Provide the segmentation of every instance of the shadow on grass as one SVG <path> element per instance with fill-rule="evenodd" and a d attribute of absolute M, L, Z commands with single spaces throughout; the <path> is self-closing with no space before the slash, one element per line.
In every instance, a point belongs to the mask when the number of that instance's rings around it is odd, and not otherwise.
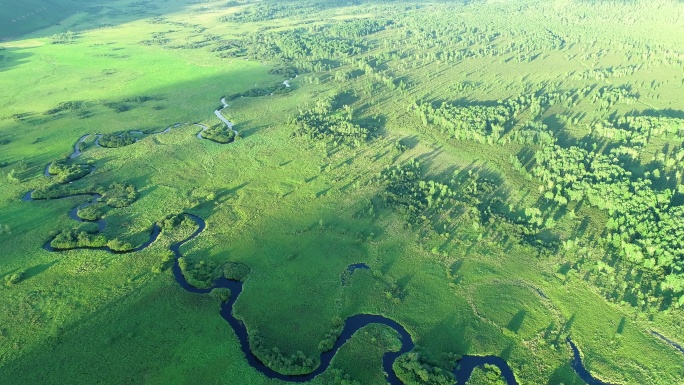
<path fill-rule="evenodd" d="M 506 348 L 504 348 L 498 356 L 504 360 L 507 361 L 510 359 L 514 346 L 511 342 Z"/>
<path fill-rule="evenodd" d="M 506 326 L 506 328 L 516 333 L 518 333 L 523 323 L 527 313 L 525 310 L 520 310 L 509 322 Z"/>
<path fill-rule="evenodd" d="M 0 41 L 20 38 L 28 34 L 32 37 L 47 37 L 59 32 L 70 30 L 79 31 L 85 31 L 99 29 L 105 27 L 113 27 L 143 19 L 158 17 L 181 12 L 190 8 L 189 2 L 176 0 L 162 2 L 142 1 L 127 3 L 108 2 L 107 6 L 92 6 L 91 1 L 77 0 L 56 2 L 47 0 L 30 0 L 32 6 L 36 7 L 29 12 L 25 11 L 25 7 L 4 6 L 3 13 L 0 17 Z M 82 15 L 77 24 L 62 24 L 68 18 L 77 14 Z M 57 29 L 47 28 L 53 26 L 62 27 Z M 156 24 L 164 24 L 163 19 Z M 205 12 L 212 12 L 208 8 Z"/>
<path fill-rule="evenodd" d="M 28 50 L 20 48 L 7 48 L 0 46 L 0 73 L 6 71 L 10 70 L 15 67 L 19 66 L 27 61 L 26 59 L 32 55 Z"/>
<path fill-rule="evenodd" d="M 208 296 L 199 296 L 180 292 L 180 289 L 163 287 L 153 290 L 144 290 L 130 298 L 112 298 L 98 309 L 77 321 L 55 328 L 45 339 L 36 341 L 35 349 L 24 350 L 20 357 L 4 363 L 0 384 L 60 384 L 68 377 L 70 383 L 140 383 L 142 376 L 163 376 L 162 372 L 165 365 L 174 360 L 174 351 L 181 351 L 187 344 L 187 338 L 191 335 L 197 348 L 215 345 L 222 347 L 231 347 L 233 343 L 225 334 L 227 326 L 219 327 L 221 321 L 212 309 L 218 308 L 218 301 Z M 205 353 L 213 356 L 210 360 L 221 362 L 225 365 L 230 365 L 230 356 L 217 354 L 215 349 L 209 347 Z M 183 359 L 173 365 L 190 369 L 197 364 L 193 359 Z M 208 358 L 203 354 L 206 363 Z"/>
<path fill-rule="evenodd" d="M 586 385 L 572 369 L 570 366 L 569 361 L 568 363 L 558 367 L 554 371 L 546 384 L 547 385 L 556 385 L 560 384 L 569 385 Z"/>
<path fill-rule="evenodd" d="M 32 278 L 41 274 L 57 263 L 57 260 L 55 260 L 50 262 L 42 264 L 36 265 L 26 270 L 25 271 L 25 275 L 24 280 Z"/>

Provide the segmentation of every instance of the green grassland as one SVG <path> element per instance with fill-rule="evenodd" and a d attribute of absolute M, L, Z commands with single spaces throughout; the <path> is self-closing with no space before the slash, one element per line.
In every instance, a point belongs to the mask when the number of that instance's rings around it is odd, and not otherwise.
<path fill-rule="evenodd" d="M 23 194 L 55 183 L 43 174 L 46 164 L 69 155 L 82 135 L 139 131 L 136 143 L 116 148 L 98 147 L 92 135 L 83 142 L 83 155 L 69 162 L 94 166 L 94 173 L 62 186 L 71 192 L 95 192 L 120 182 L 134 186 L 139 194 L 130 206 L 106 209 L 103 236 L 136 246 L 145 243 L 153 225 L 170 214 L 191 213 L 206 219 L 207 229 L 180 249 L 189 264 L 213 267 L 213 277 L 225 262 L 245 263 L 251 270 L 233 313 L 268 346 L 288 355 L 300 352 L 318 362 L 322 341 L 345 318 L 360 313 L 380 314 L 403 324 L 430 365 L 451 371 L 458 355 L 495 355 L 506 359 L 521 384 L 581 384 L 572 367 L 567 335 L 580 347 L 586 368 L 596 377 L 613 384 L 675 384 L 684 382 L 684 355 L 650 333 L 655 330 L 682 344 L 681 292 L 647 288 L 666 274 L 632 284 L 630 271 L 647 271 L 638 263 L 630 265 L 605 241 L 613 211 L 574 201 L 558 204 L 544 195 L 553 188 L 533 174 L 533 156 L 543 145 L 508 140 L 529 122 L 544 123 L 561 147 L 595 140 L 599 152 L 620 145 L 614 139 L 589 136 L 593 124 L 628 115 L 655 114 L 683 119 L 683 29 L 676 16 L 684 12 L 681 2 L 518 1 L 504 2 L 243 2 L 170 0 L 163 2 L 114 1 L 88 4 L 88 12 L 77 2 L 65 2 L 64 11 L 17 29 L 0 20 L 0 35 L 14 38 L 0 43 L 0 202 L 0 384 L 126 383 L 175 384 L 220 383 L 277 384 L 249 366 L 231 328 L 220 316 L 218 298 L 184 292 L 175 281 L 168 265 L 169 246 L 193 232 L 186 228 L 164 231 L 149 248 L 125 255 L 93 250 L 46 251 L 42 248 L 58 231 L 95 226 L 70 219 L 68 212 L 91 197 L 22 201 Z M 416 102 L 438 106 L 489 106 L 524 95 L 539 97 L 556 92 L 573 95 L 561 102 L 523 108 L 500 138 L 463 139 L 442 128 L 440 119 L 423 123 Z M 396 335 L 384 326 L 366 326 L 339 350 L 327 372 L 311 381 L 315 384 L 383 384 L 382 353 L 399 348 Z M 414 199 L 429 181 L 456 192 L 442 203 L 425 203 L 417 214 L 408 214 L 394 202 L 387 168 L 410 165 L 419 160 Z M 637 178 L 662 167 L 663 178 L 650 177 L 659 191 L 680 189 L 683 177 L 679 163 L 667 168 L 654 159 L 661 153 L 671 157 L 682 144 L 677 136 L 657 135 L 640 150 L 631 170 Z M 198 124 L 214 125 L 221 98 L 233 96 L 223 113 L 241 136 L 227 145 L 197 138 Z M 541 219 L 534 236 L 526 237 L 506 218 L 537 208 Z M 330 125 L 330 132 L 301 133 L 305 110 Z M 382 26 L 361 35 L 333 29 L 359 20 L 376 21 Z M 465 188 L 472 175 L 493 180 L 489 195 Z M 372 269 L 355 271 L 344 286 L 340 279 L 349 264 L 364 262 Z M 287 67 L 297 69 L 288 92 L 266 92 L 290 77 Z M 600 91 L 604 88 L 623 94 L 613 102 Z M 486 373 L 476 372 L 472 383 L 486 383 Z M 324 34 L 339 45 L 329 47 L 319 40 Z M 368 140 L 358 139 L 362 128 L 370 132 Z"/>

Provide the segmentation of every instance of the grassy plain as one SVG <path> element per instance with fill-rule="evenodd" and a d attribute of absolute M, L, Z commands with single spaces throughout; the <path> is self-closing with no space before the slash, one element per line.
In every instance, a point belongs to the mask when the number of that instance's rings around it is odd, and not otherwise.
<path fill-rule="evenodd" d="M 616 384 L 670 384 L 682 382 L 683 356 L 649 333 L 654 329 L 682 342 L 681 309 L 647 314 L 627 304 L 612 304 L 577 272 L 562 269 L 577 258 L 562 252 L 545 254 L 465 215 L 453 219 L 448 234 L 421 236 L 395 212 L 381 204 L 376 176 L 384 167 L 418 158 L 427 177 L 447 181 L 455 171 L 477 169 L 497 180 L 506 203 L 521 208 L 537 206 L 542 197 L 536 181 L 526 180 L 508 161 L 523 150 L 519 145 L 494 146 L 450 139 L 420 121 L 408 108 L 414 100 L 486 103 L 555 85 L 560 89 L 629 84 L 639 101 L 600 112 L 587 97 L 573 107 L 557 106 L 543 113 L 542 120 L 569 143 L 583 138 L 592 120 L 649 108 L 681 110 L 681 72 L 663 60 L 649 61 L 629 76 L 600 80 L 577 77 L 588 69 L 616 67 L 625 62 L 622 46 L 660 43 L 660 52 L 681 50 L 681 27 L 665 23 L 666 32 L 655 35 L 644 32 L 645 25 L 682 9 L 680 5 L 664 1 L 640 18 L 635 5 L 623 5 L 634 24 L 616 31 L 609 5 L 580 5 L 573 15 L 589 8 L 594 12 L 576 32 L 580 42 L 519 63 L 511 55 L 475 57 L 453 62 L 410 56 L 431 51 L 399 44 L 402 39 L 394 27 L 364 37 L 370 57 L 395 44 L 404 59 L 386 59 L 377 66 L 412 84 L 405 92 L 386 87 L 370 73 L 338 83 L 334 72 L 355 70 L 356 64 L 341 62 L 339 68 L 306 73 L 292 80 L 292 93 L 234 99 L 225 113 L 244 138 L 226 146 L 197 138 L 194 123 L 216 124 L 213 112 L 223 96 L 281 83 L 284 76 L 268 73 L 280 63 L 241 58 L 221 58 L 207 47 L 173 49 L 169 47 L 203 40 L 204 34 L 242 38 L 265 27 L 284 31 L 309 21 L 324 25 L 346 19 L 387 16 L 389 5 L 342 5 L 308 15 L 249 23 L 219 22 L 219 18 L 249 7 L 171 0 L 143 13 L 150 3 L 106 2 L 105 8 L 79 13 L 52 27 L 2 43 L 0 71 L 0 142 L 0 213 L 1 279 L 24 270 L 22 282 L 0 287 L 0 383 L 215 383 L 276 384 L 249 366 L 230 327 L 218 314 L 218 299 L 183 292 L 168 270 L 154 272 L 171 243 L 183 235 L 165 232 L 148 250 L 116 256 L 99 251 L 76 250 L 51 253 L 40 248 L 57 231 L 78 226 L 66 213 L 89 198 L 21 202 L 26 191 L 51 183 L 42 173 L 47 163 L 68 153 L 81 135 L 137 130 L 154 133 L 181 122 L 168 133 L 146 136 L 133 145 L 114 149 L 96 147 L 91 137 L 79 161 L 92 162 L 97 171 L 69 186 L 76 189 L 122 182 L 136 185 L 141 197 L 129 207 L 109 211 L 104 236 L 142 244 L 153 223 L 172 213 L 191 212 L 207 220 L 207 230 L 180 250 L 189 261 L 245 262 L 252 270 L 234 310 L 237 317 L 279 351 L 318 357 L 318 344 L 338 320 L 359 313 L 382 314 L 403 324 L 424 352 L 444 368 L 453 363 L 450 354 L 497 355 L 507 360 L 522 384 L 581 384 L 570 366 L 571 353 L 563 338 L 569 334 L 582 351 L 585 365 L 595 376 Z M 288 119 L 325 95 L 337 95 L 340 90 L 356 96 L 345 99 L 358 122 L 381 116 L 382 128 L 371 142 L 353 149 L 294 137 Z M 486 29 L 519 28 L 533 36 L 560 24 L 557 10 L 576 5 L 568 0 L 517 8 L 512 28 L 507 26 L 511 4 L 479 3 L 449 8 L 461 23 Z M 382 383 L 381 356 L 386 347 L 395 345 L 392 334 L 379 327 L 368 327 L 341 349 L 332 365 L 360 383 Z M 555 233 L 560 239 L 601 237 L 607 214 L 585 206 L 556 211 Z M 372 270 L 357 270 L 346 287 L 339 279 L 349 263 L 366 262 Z M 71 44 L 51 44 L 52 36 L 70 30 L 77 33 Z M 82 103 L 78 110 L 44 114 L 67 100 Z M 411 13 L 417 20 L 441 9 L 440 4 L 420 3 L 425 9 Z M 578 123 L 562 124 L 556 116 L 570 109 Z M 164 33 L 165 44 L 139 44 Z M 312 381 L 320 384 L 334 383 L 331 372 Z M 166 21 L 151 24 L 152 13 L 162 13 Z M 393 149 L 399 139 L 409 146 L 403 153 Z M 501 48 L 514 38 L 494 39 Z M 20 181 L 4 177 L 14 169 Z M 147 95 L 147 102 L 126 101 Z M 110 106 L 128 106 L 122 113 Z M 369 201 L 376 210 L 369 216 Z"/>

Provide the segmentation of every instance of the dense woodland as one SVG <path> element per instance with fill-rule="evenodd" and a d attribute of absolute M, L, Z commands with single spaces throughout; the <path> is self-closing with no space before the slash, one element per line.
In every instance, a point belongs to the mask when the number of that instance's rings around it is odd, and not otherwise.
<path fill-rule="evenodd" d="M 459 140 L 470 140 L 480 143 L 504 145 L 511 142 L 531 145 L 535 152 L 531 159 L 510 158 L 513 165 L 528 178 L 537 180 L 545 201 L 559 206 L 589 204 L 607 212 L 611 218 L 607 223 L 604 246 L 620 258 L 619 266 L 608 267 L 610 275 L 620 274 L 623 279 L 610 284 L 601 280 L 601 285 L 612 300 L 629 302 L 635 306 L 665 308 L 684 305 L 682 277 L 684 257 L 681 241 L 684 237 L 681 226 L 682 210 L 682 161 L 684 154 L 680 148 L 667 146 L 647 166 L 641 163 L 640 152 L 653 136 L 681 142 L 684 131 L 684 120 L 666 116 L 626 116 L 592 126 L 592 135 L 609 140 L 615 144 L 598 147 L 595 141 L 588 139 L 574 146 L 562 145 L 552 132 L 534 118 L 551 106 L 571 100 L 576 91 L 527 96 L 522 95 L 515 99 L 498 102 L 494 106 L 476 105 L 463 106 L 444 102 L 436 108 L 426 103 L 418 103 L 413 107 L 425 125 L 437 126 L 447 137 Z M 612 93 L 599 90 L 595 97 L 609 105 L 613 102 Z M 607 260 L 597 264 L 597 276 L 605 274 Z M 581 240 L 569 239 L 566 243 L 568 249 L 581 244 Z M 643 172 L 644 166 L 653 168 Z"/>

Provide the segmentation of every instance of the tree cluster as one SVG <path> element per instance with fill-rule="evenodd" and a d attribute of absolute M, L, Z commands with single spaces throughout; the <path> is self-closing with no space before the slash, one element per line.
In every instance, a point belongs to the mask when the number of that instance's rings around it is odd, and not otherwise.
<path fill-rule="evenodd" d="M 121 133 L 119 134 L 104 134 L 99 138 L 97 143 L 101 146 L 107 148 L 117 148 L 126 146 L 135 143 L 136 139 L 127 133 Z"/>
<path fill-rule="evenodd" d="M 324 335 L 318 346 L 318 350 L 322 352 L 326 352 L 331 350 L 341 333 L 344 327 L 345 321 L 337 316 L 333 321 L 333 325 L 330 331 Z"/>
<path fill-rule="evenodd" d="M 56 114 L 63 111 L 71 111 L 78 110 L 85 107 L 85 103 L 81 101 L 70 101 L 66 102 L 61 102 L 55 107 L 46 111 L 44 114 L 47 115 L 51 115 Z"/>
<path fill-rule="evenodd" d="M 80 190 L 76 190 L 72 188 L 67 184 L 52 183 L 36 188 L 31 194 L 31 198 L 40 200 L 41 199 L 55 199 L 69 196 L 74 195 L 84 194 L 88 194 L 88 191 Z"/>
<path fill-rule="evenodd" d="M 501 370 L 497 366 L 488 364 L 484 364 L 484 366 L 474 368 L 466 384 L 467 385 L 505 385 L 507 384 L 506 380 L 502 377 Z"/>
<path fill-rule="evenodd" d="M 439 367 L 438 365 L 421 353 L 416 351 L 412 351 L 401 356 L 393 363 L 393 368 L 397 376 L 404 384 L 411 385 L 452 385 L 456 382 L 452 373 Z"/>
<path fill-rule="evenodd" d="M 453 138 L 461 140 L 471 140 L 480 143 L 495 143 L 499 141 L 505 132 L 505 127 L 513 117 L 513 110 L 506 106 L 502 105 L 491 107 L 478 105 L 461 107 L 452 105 L 448 103 L 443 103 L 435 109 L 429 102 L 416 105 L 415 111 L 421 119 L 424 125 L 433 124 L 441 128 L 443 132 Z"/>
<path fill-rule="evenodd" d="M 442 132 L 452 138 L 490 144 L 503 144 L 511 141 L 541 145 L 555 142 L 553 135 L 546 126 L 534 120 L 553 105 L 573 100 L 574 91 L 566 91 L 562 92 L 547 90 L 540 90 L 534 93 L 522 94 L 504 101 L 500 100 L 489 104 L 472 104 L 460 105 L 455 103 L 443 102 L 435 107 L 432 103 L 425 103 L 417 101 L 411 107 L 420 118 L 424 125 L 434 125 L 440 128 Z M 523 112 L 527 112 L 527 119 L 522 127 L 516 127 L 516 118 L 520 117 Z M 504 134 L 511 132 L 509 136 L 505 139 Z"/>
<path fill-rule="evenodd" d="M 157 222 L 162 230 L 169 231 L 180 227 L 193 228 L 197 225 L 193 220 L 186 215 L 182 213 L 178 214 L 170 214 L 166 216 L 161 220 Z"/>
<path fill-rule="evenodd" d="M 259 22 L 285 18 L 295 18 L 326 10 L 330 8 L 358 3 L 358 1 L 332 0 L 321 1 L 309 0 L 285 1 L 273 1 L 271 0 L 254 3 L 245 9 L 219 18 L 220 22 L 247 23 Z M 234 0 L 227 4 L 235 5 Z"/>
<path fill-rule="evenodd" d="M 233 142 L 237 136 L 235 131 L 223 123 L 219 123 L 208 128 L 202 131 L 201 134 L 202 138 L 210 140 L 215 142 L 224 144 Z"/>
<path fill-rule="evenodd" d="M 215 262 L 202 260 L 195 263 L 186 259 L 185 257 L 179 257 L 178 262 L 179 266 L 185 278 L 188 282 L 191 285 L 198 288 L 207 288 L 211 287 L 214 281 L 222 274 L 221 267 Z"/>
<path fill-rule="evenodd" d="M 361 383 L 350 378 L 351 377 L 342 370 L 337 368 L 329 368 L 324 376 L 321 376 L 324 385 L 361 385 Z"/>
<path fill-rule="evenodd" d="M 52 35 L 50 40 L 51 44 L 70 44 L 75 42 L 79 35 L 69 30 L 68 31 Z"/>
<path fill-rule="evenodd" d="M 638 95 L 632 93 L 630 87 L 626 86 L 607 86 L 596 89 L 596 91 L 591 94 L 590 99 L 591 103 L 599 106 L 599 110 L 607 111 L 615 105 L 619 103 L 633 104 L 637 101 Z"/>
<path fill-rule="evenodd" d="M 53 175 L 57 183 L 66 183 L 74 181 L 88 175 L 92 170 L 91 166 L 83 164 L 68 164 L 68 160 L 64 159 L 60 159 L 52 162 L 48 168 L 48 172 Z"/>
<path fill-rule="evenodd" d="M 112 183 L 107 190 L 103 191 L 101 201 L 114 208 L 127 207 L 137 200 L 138 196 L 138 192 L 135 186 L 121 183 Z"/>
<path fill-rule="evenodd" d="M 131 105 L 121 102 L 106 102 L 102 105 L 113 110 L 118 113 L 120 113 L 128 111 L 132 109 Z"/>
<path fill-rule="evenodd" d="M 320 32 L 330 36 L 341 38 L 353 39 L 363 37 L 384 30 L 387 25 L 392 24 L 392 21 L 387 20 L 367 19 L 358 19 L 356 20 L 347 20 L 341 23 L 328 26 L 324 26 L 316 27 Z"/>
<path fill-rule="evenodd" d="M 289 124 L 295 128 L 293 135 L 296 137 L 302 137 L 310 140 L 331 142 L 335 145 L 343 145 L 356 147 L 368 141 L 373 137 L 370 129 L 356 124 L 352 122 L 348 114 L 334 113 L 332 105 L 333 99 L 322 99 L 317 102 L 317 105 L 307 110 L 302 110 L 290 120 Z"/>
<path fill-rule="evenodd" d="M 684 207 L 673 203 L 674 191 L 655 188 L 651 180 L 637 177 L 621 166 L 618 158 L 613 155 L 590 151 L 574 146 L 564 148 L 556 145 L 544 147 L 536 153 L 534 166 L 531 171 L 543 184 L 540 188 L 546 199 L 555 201 L 558 205 L 565 205 L 569 202 L 585 202 L 609 213 L 610 218 L 606 226 L 607 233 L 606 242 L 625 262 L 637 268 L 638 274 L 629 274 L 619 292 L 612 295 L 618 300 L 625 300 L 632 297 L 651 302 L 663 300 L 668 304 L 675 296 L 680 306 L 684 304 L 684 225 L 681 220 L 684 211 Z"/>
<path fill-rule="evenodd" d="M 640 150 L 648 144 L 652 138 L 672 138 L 676 140 L 684 140 L 684 119 L 661 116 L 647 116 L 638 115 L 621 117 L 608 121 L 594 123 L 591 127 L 591 131 L 593 135 L 611 140 Z M 684 157 L 684 151 L 677 155 L 678 161 L 681 161 Z"/>
<path fill-rule="evenodd" d="M 231 280 L 244 282 L 249 274 L 251 269 L 245 264 L 240 263 L 236 262 L 227 262 L 223 267 L 223 276 L 228 279 Z"/>
<path fill-rule="evenodd" d="M 237 98 L 244 97 L 257 97 L 268 96 L 274 94 L 282 94 L 290 92 L 291 88 L 286 86 L 282 83 L 278 83 L 273 85 L 265 87 L 257 87 L 253 88 L 241 93 L 236 93 L 226 96 L 225 99 L 229 101 Z M 219 109 L 224 107 L 222 105 Z"/>
<path fill-rule="evenodd" d="M 280 373 L 293 375 L 309 373 L 314 370 L 318 363 L 318 360 L 306 356 L 303 352 L 299 351 L 289 355 L 280 351 L 277 347 L 268 348 L 264 339 L 258 331 L 252 331 L 249 336 L 251 352 L 261 361 L 270 368 Z"/>
<path fill-rule="evenodd" d="M 223 303 L 227 303 L 230 299 L 232 294 L 231 290 L 227 288 L 214 288 L 210 293 L 211 296 L 218 299 Z"/>
<path fill-rule="evenodd" d="M 102 218 L 105 214 L 103 209 L 105 205 L 101 203 L 95 203 L 97 204 L 86 205 L 88 206 L 78 208 L 77 213 L 78 217 L 86 221 L 96 221 Z"/>
<path fill-rule="evenodd" d="M 49 244 L 55 249 L 62 250 L 80 248 L 98 248 L 107 246 L 107 239 L 102 235 L 84 230 L 73 229 L 63 230 L 56 235 Z"/>

